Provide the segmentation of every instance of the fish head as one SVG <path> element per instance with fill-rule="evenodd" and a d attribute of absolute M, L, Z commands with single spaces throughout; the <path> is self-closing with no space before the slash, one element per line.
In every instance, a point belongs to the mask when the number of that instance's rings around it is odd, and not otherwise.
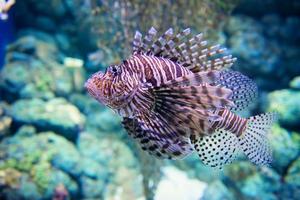
<path fill-rule="evenodd" d="M 136 84 L 133 83 L 130 78 L 131 77 L 125 76 L 122 72 L 122 67 L 117 65 L 112 65 L 107 68 L 105 72 L 100 72 L 102 71 L 97 72 L 90 77 L 85 83 L 85 87 L 91 97 L 95 98 L 99 102 L 113 109 L 118 109 L 128 104 L 132 97 L 134 93 Z M 127 83 L 131 81 L 130 84 Z"/>

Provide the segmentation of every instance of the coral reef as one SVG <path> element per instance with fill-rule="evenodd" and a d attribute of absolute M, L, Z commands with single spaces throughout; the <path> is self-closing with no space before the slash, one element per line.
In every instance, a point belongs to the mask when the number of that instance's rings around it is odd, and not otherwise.
<path fill-rule="evenodd" d="M 5 95 L 5 98 L 10 101 L 14 98 L 18 97 L 23 98 L 34 98 L 34 97 L 46 99 L 54 98 L 55 95 L 65 97 L 76 91 L 78 92 L 82 91 L 85 78 L 84 70 L 81 68 L 68 67 L 60 63 L 66 58 L 59 52 L 55 43 L 49 35 L 45 34 L 39 34 L 39 36 L 26 35 L 20 38 L 13 44 L 8 47 L 8 52 L 6 55 L 7 64 L 2 71 L 2 75 L 0 78 L 0 88 Z"/>
<path fill-rule="evenodd" d="M 7 105 L 3 103 L 2 105 L 0 102 L 0 140 L 4 137 L 8 135 L 10 131 L 10 128 L 12 121 L 11 117 L 7 116 L 6 112 L 7 106 Z"/>
<path fill-rule="evenodd" d="M 91 32 L 97 40 L 97 42 L 99 49 L 110 47 L 110 48 L 115 46 L 117 51 L 113 52 L 116 56 L 123 56 L 128 55 L 129 42 L 133 35 L 135 30 L 147 31 L 152 26 L 156 26 L 160 32 L 174 26 L 178 28 L 186 27 L 190 27 L 197 31 L 201 26 L 201 31 L 210 32 L 211 37 L 216 35 L 216 32 L 209 28 L 217 29 L 220 25 L 220 19 L 224 19 L 238 2 L 237 0 L 230 0 L 220 1 L 216 0 L 210 1 L 206 0 L 198 1 L 159 1 L 152 0 L 145 2 L 140 0 L 120 1 L 109 1 L 105 2 L 91 1 L 90 5 L 83 0 L 78 0 L 76 2 L 84 8 L 78 18 L 82 27 L 93 27 L 94 32 Z M 86 34 L 86 30 L 80 33 L 82 34 Z M 185 9 L 188 12 L 180 12 Z M 105 29 L 109 24 L 109 28 Z"/>
<path fill-rule="evenodd" d="M 280 16 L 273 14 L 269 14 L 262 17 L 261 21 L 257 21 L 251 17 L 243 15 L 237 15 L 230 18 L 225 26 L 225 34 L 229 35 L 228 40 L 228 45 L 231 49 L 233 54 L 238 57 L 238 61 L 236 68 L 254 77 L 263 89 L 271 90 L 288 86 L 290 79 L 300 74 L 300 68 L 295 66 L 300 66 L 299 59 L 300 52 L 296 44 L 300 41 L 300 35 L 293 32 L 300 27 L 300 18 L 293 16 L 281 19 Z"/>
<path fill-rule="evenodd" d="M 0 72 L 0 199 L 48 200 L 75 199 L 131 199 L 205 199 L 221 200 L 226 199 L 261 200 L 300 199 L 300 104 L 300 52 L 299 48 L 300 34 L 299 2 L 292 0 L 249 1 L 243 0 L 238 4 L 237 0 L 148 1 L 134 0 L 127 1 L 61 0 L 38 1 L 34 0 L 19 0 L 14 6 L 15 11 L 9 19 L 14 19 L 16 27 L 15 41 L 6 46 L 5 64 Z M 160 161 L 142 153 L 127 136 L 120 123 L 121 119 L 108 109 L 86 95 L 82 85 L 89 74 L 121 60 L 124 55 L 128 54 L 129 43 L 136 29 L 143 32 L 151 26 L 155 26 L 160 31 L 172 27 L 178 29 L 189 26 L 196 32 L 201 31 L 207 33 L 207 37 L 217 39 L 226 46 L 238 60 L 233 67 L 254 79 L 261 90 L 256 104 L 245 112 L 245 116 L 263 112 L 277 112 L 279 116 L 278 122 L 272 128 L 268 136 L 273 153 L 273 163 L 269 166 L 254 166 L 241 155 L 222 171 L 212 170 L 201 163 L 196 154 L 180 161 Z"/>
<path fill-rule="evenodd" d="M 283 89 L 285 90 L 281 90 L 275 91 L 269 94 L 269 100 L 270 104 L 268 110 L 277 112 L 279 115 L 279 122 L 283 125 L 289 127 L 299 128 L 300 124 L 300 120 L 298 116 L 300 116 L 300 108 L 299 104 L 300 92 L 287 89 Z"/>
<path fill-rule="evenodd" d="M 10 110 L 10 114 L 17 126 L 19 125 L 28 124 L 36 126 L 39 130 L 50 130 L 64 135 L 66 138 L 75 140 L 83 127 L 85 122 L 85 117 L 79 111 L 76 107 L 69 103 L 63 98 L 56 98 L 46 101 L 39 99 L 26 99 L 18 101 L 12 105 Z"/>

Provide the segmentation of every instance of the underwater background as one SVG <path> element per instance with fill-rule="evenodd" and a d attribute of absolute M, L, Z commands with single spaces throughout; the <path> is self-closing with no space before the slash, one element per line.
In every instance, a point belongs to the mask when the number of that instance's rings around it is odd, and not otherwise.
<path fill-rule="evenodd" d="M 127 0 L 17 0 L 7 12 L 9 18 L 0 20 L 0 199 L 15 200 L 21 199 L 30 200 L 96 199 L 113 200 L 170 200 L 256 200 L 300 199 L 300 17 L 300 0 L 192 0 L 188 1 L 182 0 Z M 194 33 L 203 32 L 211 43 L 221 43 L 238 59 L 233 68 L 255 80 L 259 88 L 259 96 L 255 105 L 244 114 L 248 116 L 263 112 L 276 111 L 279 115 L 278 123 L 273 126 L 269 138 L 273 151 L 274 160 L 270 166 L 258 167 L 242 157 L 220 171 L 204 166 L 196 155 L 177 161 L 158 160 L 143 153 L 129 137 L 121 126 L 121 119 L 115 114 L 89 97 L 83 87 L 85 81 L 91 74 L 123 59 L 130 54 L 130 47 L 135 30 L 146 31 L 152 26 L 163 32 L 172 26 L 175 30 L 190 27 Z"/>

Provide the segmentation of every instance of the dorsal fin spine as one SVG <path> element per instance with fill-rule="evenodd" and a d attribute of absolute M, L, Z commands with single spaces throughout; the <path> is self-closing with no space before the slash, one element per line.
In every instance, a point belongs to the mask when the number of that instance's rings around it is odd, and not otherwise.
<path fill-rule="evenodd" d="M 205 71 L 210 70 L 219 70 L 223 68 L 229 67 L 235 62 L 236 58 L 232 58 L 232 56 L 229 56 L 226 48 L 222 48 L 219 44 L 210 46 L 207 41 L 203 39 L 203 35 L 202 33 L 192 36 L 189 28 L 183 30 L 176 34 L 174 32 L 171 28 L 166 31 L 159 37 L 156 30 L 152 27 L 144 37 L 140 32 L 136 32 L 133 43 L 133 54 L 141 54 L 155 56 L 169 59 L 189 69 L 193 72 Z"/>

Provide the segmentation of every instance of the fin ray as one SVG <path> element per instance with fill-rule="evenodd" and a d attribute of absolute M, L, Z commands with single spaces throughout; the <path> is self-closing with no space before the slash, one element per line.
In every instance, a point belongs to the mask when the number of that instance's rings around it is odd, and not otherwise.
<path fill-rule="evenodd" d="M 156 157 L 162 159 L 180 159 L 190 154 L 193 150 L 189 142 L 189 140 L 179 136 L 180 135 L 176 132 L 176 128 L 164 123 L 164 121 L 157 117 L 152 116 L 150 117 L 144 116 L 138 119 L 134 119 L 124 118 L 122 123 L 124 127 L 127 131 L 129 135 L 138 142 L 143 150 Z"/>
<path fill-rule="evenodd" d="M 176 35 L 171 28 L 169 29 L 159 37 L 156 38 L 157 32 L 152 26 L 151 28 L 143 39 L 142 36 L 138 31 L 134 37 L 133 48 L 133 54 L 138 53 L 143 53 L 147 55 L 153 55 L 159 57 L 167 58 L 182 65 L 182 66 L 186 67 L 193 72 L 205 71 L 218 70 L 228 68 L 237 60 L 228 54 L 225 48 L 223 48 L 219 45 L 215 45 L 209 46 L 207 42 L 203 38 L 203 34 L 201 33 L 191 37 L 191 32 L 189 28 L 183 30 Z"/>
<path fill-rule="evenodd" d="M 257 88 L 257 86 L 251 79 L 244 75 L 239 72 L 226 70 L 221 72 L 220 73 L 220 77 L 218 81 L 216 83 L 229 89 L 232 90 L 232 95 L 230 99 L 234 102 L 236 106 L 231 108 L 232 111 L 241 111 L 247 108 L 254 103 L 258 95 Z"/>
<path fill-rule="evenodd" d="M 242 149 L 247 156 L 250 160 L 252 162 L 259 165 L 267 165 L 272 162 L 272 153 L 271 149 L 267 140 L 267 135 L 270 129 L 272 124 L 277 120 L 277 114 L 275 113 L 266 113 L 256 116 L 250 117 L 248 121 L 247 127 L 243 134 L 239 137 L 239 143 Z"/>

